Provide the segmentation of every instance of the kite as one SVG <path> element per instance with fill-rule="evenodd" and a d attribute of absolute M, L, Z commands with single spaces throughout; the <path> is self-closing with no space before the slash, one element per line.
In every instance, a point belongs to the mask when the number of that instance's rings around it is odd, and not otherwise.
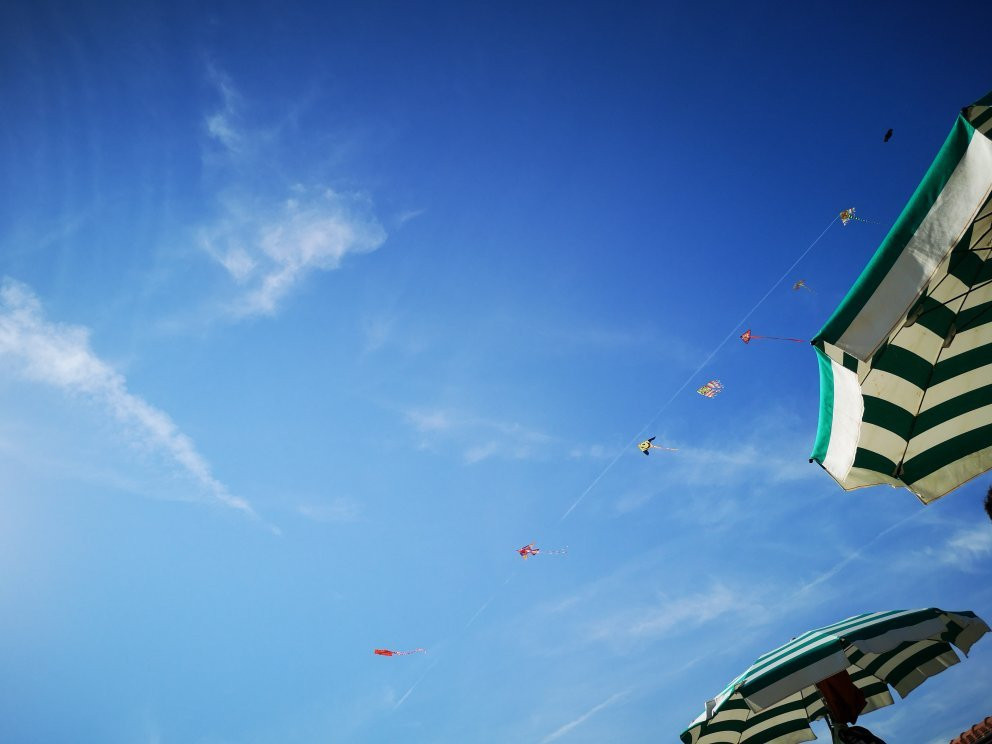
<path fill-rule="evenodd" d="M 793 284 L 792 289 L 795 291 L 801 289 L 805 289 L 810 292 L 814 291 L 806 284 L 804 279 L 801 279 Z"/>
<path fill-rule="evenodd" d="M 749 328 L 739 337 L 746 345 L 753 339 L 761 339 L 780 340 L 801 343 L 806 343 L 806 341 L 802 339 L 787 337 L 782 337 L 753 334 Z"/>
<path fill-rule="evenodd" d="M 855 215 L 856 210 L 853 206 L 851 208 L 843 210 L 838 214 L 843 226 L 846 226 L 851 221 L 858 221 L 867 224 L 879 224 L 869 220 L 867 220 Z"/>
<path fill-rule="evenodd" d="M 883 142 L 888 142 L 892 136 L 893 132 L 893 128 L 889 128 L 885 134 L 883 138 Z"/>
<path fill-rule="evenodd" d="M 563 555 L 567 553 L 567 549 L 543 550 L 535 546 L 533 542 L 516 550 L 524 560 L 532 556 L 537 556 L 541 554 L 548 555 Z"/>
<path fill-rule="evenodd" d="M 992 349 L 992 97 L 992 92 L 962 111 L 922 181 L 850 291 L 812 341 L 819 362 L 820 406 L 818 430 L 810 459 L 820 464 L 844 490 L 881 484 L 907 488 L 924 503 L 930 503 L 992 468 L 992 380 L 988 372 Z"/>
<path fill-rule="evenodd" d="M 409 655 L 419 653 L 426 653 L 426 649 L 421 648 L 405 651 L 395 651 L 387 649 L 377 648 L 374 650 L 374 654 L 382 656 L 389 656 L 387 657 Z"/>
<path fill-rule="evenodd" d="M 708 398 L 713 398 L 721 392 L 722 392 L 724 385 L 718 380 L 711 380 L 697 390 L 696 392 L 701 395 Z"/>
<path fill-rule="evenodd" d="M 650 449 L 655 449 L 667 451 L 678 451 L 675 448 L 663 447 L 653 444 L 655 437 L 652 437 L 638 444 L 638 449 L 647 456 Z"/>

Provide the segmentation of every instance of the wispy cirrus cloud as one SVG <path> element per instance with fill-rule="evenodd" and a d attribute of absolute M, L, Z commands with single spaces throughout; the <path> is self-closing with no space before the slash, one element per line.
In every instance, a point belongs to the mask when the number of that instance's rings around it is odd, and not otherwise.
<path fill-rule="evenodd" d="M 90 347 L 88 330 L 83 327 L 50 322 L 45 319 L 40 301 L 27 285 L 5 278 L 0 285 L 0 358 L 7 367 L 25 379 L 49 385 L 71 394 L 83 396 L 95 402 L 126 427 L 134 443 L 160 451 L 220 503 L 254 517 L 256 513 L 247 501 L 230 493 L 225 485 L 214 477 L 208 464 L 189 437 L 183 433 L 167 414 L 128 391 L 125 377 L 98 357 Z"/>
<path fill-rule="evenodd" d="M 319 503 L 308 503 L 300 505 L 297 510 L 299 514 L 312 521 L 328 524 L 354 522 L 358 520 L 361 512 L 359 503 L 352 499 L 344 497 L 337 497 L 328 501 Z"/>
<path fill-rule="evenodd" d="M 491 458 L 519 459 L 534 459 L 558 440 L 551 436 L 513 421 L 504 421 L 458 413 L 449 409 L 431 408 L 407 409 L 405 416 L 408 422 L 426 438 L 421 446 L 428 447 L 432 440 L 453 441 L 463 441 L 467 432 L 471 432 L 470 445 L 461 449 L 463 460 L 468 464 L 475 464 Z"/>
<path fill-rule="evenodd" d="M 262 199 L 227 198 L 220 218 L 200 231 L 199 240 L 204 251 L 224 268 L 239 290 L 235 299 L 227 305 L 230 314 L 239 317 L 274 315 L 287 296 L 312 272 L 336 270 L 347 255 L 372 252 L 385 241 L 385 232 L 369 211 L 367 203 L 360 196 L 341 194 L 330 189 L 310 189 L 299 186 L 291 197 L 275 202 Z"/>
<path fill-rule="evenodd" d="M 197 232 L 201 248 L 226 271 L 236 288 L 236 297 L 225 305 L 228 315 L 234 318 L 275 315 L 284 299 L 312 273 L 338 269 L 347 255 L 374 252 L 386 240 L 386 232 L 374 214 L 368 197 L 361 192 L 336 190 L 313 182 L 287 181 L 278 168 L 270 165 L 265 153 L 281 146 L 282 130 L 263 131 L 246 125 L 243 99 L 230 79 L 215 68 L 208 69 L 208 80 L 218 93 L 219 106 L 204 117 L 204 128 L 211 142 L 220 148 L 211 152 L 211 162 L 221 163 L 221 197 L 217 216 Z M 271 178 L 258 178 L 258 173 L 271 173 Z M 246 179 L 246 170 L 255 175 Z"/>
<path fill-rule="evenodd" d="M 595 621 L 587 626 L 586 641 L 639 641 L 662 637 L 677 631 L 682 632 L 699 627 L 724 616 L 733 615 L 736 622 L 744 624 L 764 623 L 770 619 L 770 612 L 749 592 L 736 591 L 718 581 L 706 590 L 681 597 L 658 595 L 653 602 L 637 607 L 625 607 L 623 611 Z"/>
<path fill-rule="evenodd" d="M 981 561 L 992 559 L 992 525 L 984 524 L 979 524 L 972 527 L 961 529 L 949 538 L 944 545 L 939 548 L 929 548 L 924 551 L 924 555 L 930 558 L 934 558 L 943 565 L 950 566 L 967 571 L 975 569 Z"/>
<path fill-rule="evenodd" d="M 242 128 L 241 116 L 242 102 L 241 97 L 231 82 L 228 76 L 214 66 L 209 66 L 207 72 L 209 81 L 216 91 L 220 99 L 220 106 L 207 115 L 204 123 L 209 136 L 218 142 L 229 151 L 237 153 L 242 151 L 244 146 L 244 137 L 241 132 Z"/>

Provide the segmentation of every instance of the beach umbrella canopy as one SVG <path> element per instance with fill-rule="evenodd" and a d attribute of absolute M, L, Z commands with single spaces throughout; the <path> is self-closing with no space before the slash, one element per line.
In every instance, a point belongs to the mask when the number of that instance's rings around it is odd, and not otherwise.
<path fill-rule="evenodd" d="M 812 342 L 819 358 L 821 390 L 818 432 L 811 456 L 845 489 L 885 483 L 909 488 L 926 504 L 992 467 L 992 150 L 992 93 L 963 110 L 928 172 L 859 279 Z"/>
<path fill-rule="evenodd" d="M 684 744 L 791 744 L 815 739 L 809 723 L 830 713 L 822 691 L 824 681 L 846 672 L 865 704 L 854 712 L 864 714 L 893 703 L 891 688 L 903 698 L 925 680 L 959 661 L 952 645 L 967 654 L 973 644 L 990 629 L 985 622 L 970 611 L 951 612 L 930 608 L 862 614 L 803 634 L 758 659 L 705 706 L 704 712 L 680 735 Z"/>

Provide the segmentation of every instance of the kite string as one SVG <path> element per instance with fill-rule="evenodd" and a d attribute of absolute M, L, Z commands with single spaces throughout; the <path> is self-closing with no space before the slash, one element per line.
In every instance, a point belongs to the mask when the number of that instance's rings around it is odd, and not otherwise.
<path fill-rule="evenodd" d="M 748 338 L 755 339 L 764 339 L 779 340 L 795 342 L 800 343 L 807 343 L 809 340 L 789 337 L 782 337 L 762 335 L 755 334 L 751 334 Z"/>
<path fill-rule="evenodd" d="M 682 383 L 627 445 L 618 451 L 616 455 L 594 479 L 559 519 L 557 524 L 561 524 L 632 446 L 638 443 L 645 432 L 699 373 L 703 369 L 707 366 L 721 349 L 735 336 L 737 331 L 810 252 L 839 218 L 835 216 L 827 226 L 760 299 L 738 322 L 723 339 Z M 515 569 L 470 618 L 458 635 L 463 636 L 496 598 L 503 586 L 508 583 L 517 570 Z M 432 663 L 420 676 L 395 705 L 393 711 L 397 710 L 442 659 L 435 657 Z"/>
<path fill-rule="evenodd" d="M 640 439 L 677 397 L 690 383 L 712 360 L 721 349 L 736 335 L 737 331 L 812 250 L 840 217 L 836 215 L 821 232 L 747 313 L 735 324 L 731 330 L 664 403 L 628 444 L 624 446 L 566 511 L 559 520 L 559 524 L 565 520 L 584 498 L 612 468 L 629 448 L 638 443 Z"/>

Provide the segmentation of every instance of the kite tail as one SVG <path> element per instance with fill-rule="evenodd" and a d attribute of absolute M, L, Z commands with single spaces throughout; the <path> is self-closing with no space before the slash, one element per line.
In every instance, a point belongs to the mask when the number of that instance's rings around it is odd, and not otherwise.
<path fill-rule="evenodd" d="M 761 338 L 759 339 L 780 340 L 801 343 L 807 343 L 807 340 L 789 337 L 782 337 L 770 336 L 751 334 L 750 338 L 752 339 Z"/>

